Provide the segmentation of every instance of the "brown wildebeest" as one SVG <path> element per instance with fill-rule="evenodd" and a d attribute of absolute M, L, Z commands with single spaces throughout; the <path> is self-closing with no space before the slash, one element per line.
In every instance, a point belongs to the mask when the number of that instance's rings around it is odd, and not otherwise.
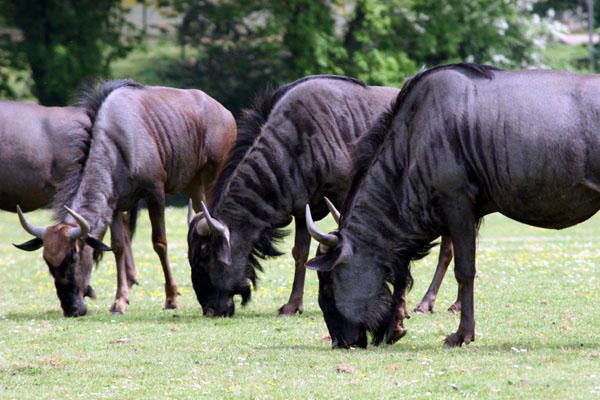
<path fill-rule="evenodd" d="M 0 169 L 0 209 L 15 212 L 18 205 L 25 211 L 31 211 L 50 204 L 58 189 L 59 182 L 68 174 L 81 170 L 89 150 L 92 124 L 84 109 L 77 107 L 46 107 L 30 103 L 11 101 L 0 101 L 0 163 L 5 167 Z M 59 271 L 48 263 L 50 272 L 54 278 L 65 316 L 79 315 L 83 308 L 73 309 L 65 303 L 58 288 L 62 279 Z M 80 279 L 76 287 L 80 297 L 87 296 L 94 297 L 94 292 L 89 283 L 89 279 Z M 91 250 L 80 256 L 77 269 L 90 272 L 93 263 Z M 18 247 L 26 249 L 41 245 L 39 239 Z M 130 239 L 128 235 L 126 250 L 130 255 Z M 133 263 L 132 257 L 128 262 Z"/>
<path fill-rule="evenodd" d="M 504 71 L 491 67 L 472 64 L 456 64 L 436 67 L 419 73 L 405 84 L 394 104 L 358 145 L 362 151 L 364 164 L 357 173 L 343 209 L 338 233 L 320 233 L 314 225 L 307 205 L 307 225 L 322 245 L 323 253 L 307 263 L 307 267 L 319 270 L 327 279 L 327 300 L 331 307 L 324 314 L 325 319 L 346 320 L 359 327 L 358 332 L 341 329 L 330 331 L 332 337 L 342 337 L 345 343 L 363 345 L 358 339 L 368 330 L 380 337 L 392 331 L 396 322 L 395 307 L 410 280 L 410 262 L 427 254 L 433 240 L 442 235 L 450 235 L 455 251 L 455 274 L 460 286 L 461 316 L 457 331 L 445 337 L 445 345 L 452 348 L 475 340 L 474 288 L 477 226 L 485 215 L 496 212 L 529 225 L 553 229 L 562 229 L 585 221 L 600 210 L 600 98 L 600 75 L 582 74 L 540 70 Z M 388 282 L 393 283 L 394 293 L 389 289 Z"/>
<path fill-rule="evenodd" d="M 44 259 L 61 268 L 69 268 L 74 262 L 82 240 L 98 250 L 108 249 L 97 239 L 102 237 L 108 225 L 112 228 L 111 245 L 117 261 L 117 286 L 116 297 L 110 311 L 114 313 L 123 313 L 127 305 L 135 271 L 127 271 L 125 263 L 124 226 L 115 215 L 120 210 L 127 210 L 141 198 L 147 202 L 152 228 L 152 240 L 154 248 L 159 257 L 165 277 L 166 302 L 165 308 L 177 308 L 177 287 L 168 262 L 164 215 L 166 193 L 183 193 L 193 200 L 194 206 L 197 210 L 204 192 L 210 200 L 213 179 L 222 166 L 236 135 L 235 121 L 231 113 L 216 101 L 201 91 L 145 86 L 129 80 L 104 82 L 96 91 L 85 93 L 81 105 L 85 107 L 94 122 L 92 140 L 88 158 L 83 173 L 69 176 L 62 184 L 55 203 L 59 223 L 46 228 L 34 228 L 24 223 L 29 232 L 44 240 Z M 65 283 L 71 286 L 81 277 L 73 276 Z M 83 301 L 71 295 L 72 302 Z"/>

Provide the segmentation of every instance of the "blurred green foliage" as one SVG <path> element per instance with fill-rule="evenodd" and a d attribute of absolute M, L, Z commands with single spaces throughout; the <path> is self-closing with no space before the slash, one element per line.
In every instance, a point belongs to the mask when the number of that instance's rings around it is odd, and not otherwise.
<path fill-rule="evenodd" d="M 407 75 L 414 73 L 422 66 L 464 60 L 507 66 L 520 66 L 529 64 L 533 41 L 527 34 L 528 21 L 525 10 L 513 2 L 498 0 L 441 0 L 434 2 L 423 0 L 356 0 L 352 2 L 337 0 L 236 1 L 228 0 L 162 0 L 161 5 L 184 17 L 178 29 L 179 43 L 186 48 L 185 56 L 171 72 L 180 76 L 184 85 L 202 88 L 235 112 L 247 104 L 253 93 L 268 84 L 278 84 L 310 74 L 331 73 L 355 76 L 371 84 L 399 86 Z"/>
<path fill-rule="evenodd" d="M 24 38 L 17 46 L 2 46 L 0 52 L 0 95 L 18 97 L 14 87 L 14 76 L 3 72 L 11 69 L 30 72 L 33 79 L 32 92 L 43 104 L 64 104 L 70 92 L 85 78 L 93 76 L 109 76 L 110 63 L 135 48 L 129 61 L 116 63 L 112 76 L 139 79 L 142 83 L 201 88 L 235 113 L 247 105 L 253 96 L 265 86 L 277 85 L 311 74 L 330 73 L 354 76 L 370 84 L 400 86 L 405 78 L 422 67 L 448 62 L 469 61 L 511 68 L 535 64 L 536 37 L 540 32 L 540 22 L 534 23 L 533 12 L 545 13 L 554 3 L 550 1 L 523 0 L 518 2 L 499 0 L 287 0 L 145 0 L 146 5 L 176 19 L 176 44 L 170 44 L 163 38 L 149 38 L 143 43 L 137 43 L 135 29 L 125 20 L 121 1 L 63 0 L 46 1 L 28 0 L 18 1 L 0 0 L 0 13 L 6 23 L 22 29 Z"/>
<path fill-rule="evenodd" d="M 9 68 L 29 67 L 33 84 L 32 91 L 41 103 L 47 105 L 63 105 L 68 101 L 69 95 L 83 80 L 108 73 L 110 64 L 115 58 L 124 56 L 132 47 L 134 43 L 125 30 L 133 27 L 124 20 L 119 0 L 54 0 L 50 1 L 28 0 L 0 0 L 0 13 L 8 26 L 13 26 L 22 32 L 22 39 L 11 43 L 6 41 L 2 49 L 0 65 Z M 0 75 L 0 89 L 9 95 L 14 94 L 9 82 Z M 11 60 L 17 60 L 16 66 Z"/>

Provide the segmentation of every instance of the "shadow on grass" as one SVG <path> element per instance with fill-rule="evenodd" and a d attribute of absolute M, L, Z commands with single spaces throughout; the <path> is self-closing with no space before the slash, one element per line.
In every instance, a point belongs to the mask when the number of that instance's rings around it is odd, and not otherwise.
<path fill-rule="evenodd" d="M 161 322 L 171 323 L 179 321 L 182 322 L 193 322 L 204 321 L 213 325 L 221 325 L 236 324 L 240 321 L 248 322 L 254 320 L 259 321 L 279 319 L 287 321 L 313 319 L 321 318 L 321 312 L 316 310 L 304 312 L 300 315 L 279 317 L 276 310 L 272 312 L 264 311 L 244 311 L 232 317 L 204 317 L 201 310 L 198 306 L 198 309 L 187 309 L 183 311 L 151 310 L 140 310 L 130 311 L 125 314 L 110 314 L 101 310 L 96 311 L 92 310 L 85 317 L 70 318 L 64 317 L 61 310 L 45 310 L 26 312 L 10 312 L 5 315 L 3 319 L 14 321 L 45 320 L 60 320 L 79 321 L 102 322 L 109 320 L 120 320 L 124 322 Z"/>
<path fill-rule="evenodd" d="M 427 343 L 415 344 L 411 343 L 410 345 L 399 343 L 392 345 L 370 346 L 366 349 L 357 348 L 353 349 L 333 349 L 327 342 L 325 346 L 321 345 L 298 345 L 286 346 L 282 345 L 264 346 L 256 347 L 256 350 L 266 349 L 274 351 L 302 350 L 311 351 L 331 351 L 343 353 L 346 352 L 353 353 L 357 352 L 367 354 L 374 352 L 388 352 L 396 354 L 412 354 L 424 352 L 436 352 L 443 349 L 443 344 L 440 340 L 439 344 L 429 342 Z M 502 354 L 514 352 L 514 347 L 519 347 L 518 343 L 503 342 L 501 343 L 486 345 L 471 345 L 458 348 L 443 350 L 448 354 L 475 354 L 479 353 L 483 354 L 496 353 Z M 540 350 L 577 351 L 594 349 L 595 350 L 600 349 L 600 343 L 594 342 L 571 341 L 566 343 L 566 342 L 540 343 L 535 346 L 527 346 L 528 352 L 533 353 Z"/>

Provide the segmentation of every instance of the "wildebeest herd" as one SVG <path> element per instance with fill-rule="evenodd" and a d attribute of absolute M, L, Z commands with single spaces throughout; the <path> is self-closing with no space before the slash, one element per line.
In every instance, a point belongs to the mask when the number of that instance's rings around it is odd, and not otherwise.
<path fill-rule="evenodd" d="M 188 253 L 194 290 L 205 316 L 233 316 L 236 294 L 247 304 L 261 268 L 260 260 L 281 255 L 275 245 L 284 235 L 282 228 L 295 221 L 293 286 L 288 302 L 279 308 L 280 316 L 302 312 L 305 267 L 319 271 L 319 303 L 334 347 L 366 347 L 370 332 L 374 344 L 395 342 L 405 335 L 406 293 L 412 283 L 410 263 L 426 255 L 440 236 L 442 245 L 434 279 L 415 312 L 432 312 L 439 285 L 454 254 L 459 293 L 450 310 L 461 312 L 459 329 L 445 339 L 445 346 L 459 346 L 475 339 L 473 294 L 475 271 L 475 243 L 479 224 L 484 216 L 495 211 L 529 225 L 559 229 L 584 221 L 600 209 L 600 138 L 595 130 L 600 121 L 600 102 L 595 94 L 600 88 L 600 77 L 549 71 L 505 71 L 488 66 L 465 63 L 436 66 L 409 78 L 401 89 L 368 86 L 353 78 L 329 75 L 309 76 L 261 94 L 236 122 L 230 112 L 202 91 L 144 86 L 130 80 L 108 81 L 82 92 L 71 107 L 51 108 L 10 101 L 0 101 L 0 161 L 8 167 L 0 171 L 0 209 L 17 212 L 23 228 L 35 238 L 16 247 L 29 251 L 43 247 L 43 258 L 49 267 L 65 317 L 86 315 L 85 296 L 95 296 L 90 284 L 93 265 L 104 251 L 113 250 L 117 263 L 117 289 L 111 313 L 124 313 L 136 275 L 131 244 L 140 199 L 147 203 L 152 229 L 152 242 L 165 274 L 165 308 L 176 308 L 178 292 L 168 261 L 164 218 L 165 194 L 182 193 L 190 199 L 188 215 Z M 32 226 L 22 213 L 53 203 L 55 224 L 45 227 Z M 321 232 L 314 223 L 331 212 L 339 227 L 335 232 Z M 316 256 L 308 261 L 311 237 L 320 243 Z M 111 231 L 110 247 L 101 242 L 108 227 Z"/>

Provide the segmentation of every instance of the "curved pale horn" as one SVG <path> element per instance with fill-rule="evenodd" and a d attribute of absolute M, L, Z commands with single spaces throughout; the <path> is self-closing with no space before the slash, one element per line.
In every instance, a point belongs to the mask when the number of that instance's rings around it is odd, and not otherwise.
<path fill-rule="evenodd" d="M 25 231 L 37 238 L 42 239 L 46 229 L 45 227 L 38 227 L 30 224 L 26 219 L 19 205 L 17 205 L 17 211 L 20 222 Z"/>
<path fill-rule="evenodd" d="M 204 201 L 202 201 L 201 204 L 205 218 L 205 220 L 208 225 L 210 229 L 218 233 L 220 236 L 225 237 L 227 236 L 227 229 L 222 223 L 215 219 L 213 219 Z"/>
<path fill-rule="evenodd" d="M 187 218 L 188 226 L 191 224 L 192 220 L 195 215 L 193 208 L 193 203 L 191 197 L 188 201 L 188 207 Z"/>
<path fill-rule="evenodd" d="M 341 217 L 340 213 L 335 206 L 328 198 L 324 196 L 324 199 L 326 204 L 336 223 L 337 224 L 339 225 L 340 219 Z"/>
<path fill-rule="evenodd" d="M 66 206 L 64 206 L 67 212 L 75 219 L 79 226 L 78 228 L 72 228 L 70 231 L 70 239 L 75 240 L 81 238 L 87 237 L 90 231 L 89 223 L 79 214 L 73 210 Z"/>
<path fill-rule="evenodd" d="M 314 222 L 312 216 L 309 205 L 307 203 L 306 208 L 306 222 L 308 231 L 311 236 L 320 243 L 328 247 L 334 247 L 339 243 L 339 238 L 335 235 L 327 233 L 323 233 L 319 231 Z"/>

